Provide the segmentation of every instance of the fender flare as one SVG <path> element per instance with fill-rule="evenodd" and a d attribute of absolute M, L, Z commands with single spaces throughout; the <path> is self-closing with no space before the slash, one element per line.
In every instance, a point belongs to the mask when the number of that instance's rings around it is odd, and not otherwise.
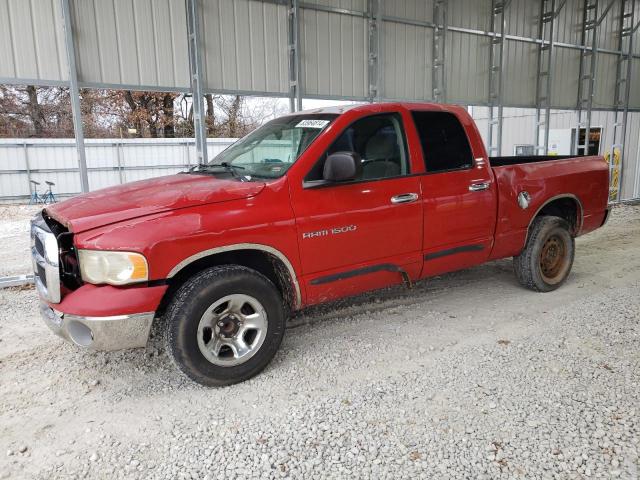
<path fill-rule="evenodd" d="M 536 210 L 534 214 L 531 218 L 528 224 L 527 229 L 527 233 L 525 239 L 524 245 L 526 246 L 529 236 L 530 229 L 533 222 L 537 217 L 543 208 L 554 201 L 565 198 L 567 198 L 575 201 L 578 207 L 576 222 L 575 235 L 577 237 L 582 229 L 584 218 L 584 209 L 582 203 L 579 198 L 575 195 L 570 193 L 562 193 L 549 198 Z"/>
<path fill-rule="evenodd" d="M 173 267 L 166 278 L 171 278 L 188 265 L 202 258 L 221 253 L 240 250 L 258 250 L 272 255 L 279 259 L 286 267 L 292 280 L 294 286 L 296 298 L 296 305 L 299 309 L 302 305 L 301 291 L 296 273 L 290 261 L 283 253 L 271 246 L 261 244 L 245 243 L 241 243 L 218 247 L 201 251 L 186 258 L 181 261 Z"/>

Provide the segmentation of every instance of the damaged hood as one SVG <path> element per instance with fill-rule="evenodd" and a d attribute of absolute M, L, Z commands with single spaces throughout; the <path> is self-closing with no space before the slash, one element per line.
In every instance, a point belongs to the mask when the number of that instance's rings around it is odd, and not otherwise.
<path fill-rule="evenodd" d="M 77 233 L 115 223 L 143 216 L 160 213 L 172 210 L 251 197 L 257 195 L 266 185 L 262 182 L 243 182 L 231 179 L 221 179 L 211 175 L 201 174 L 179 174 L 135 182 L 99 190 L 77 196 L 69 200 L 46 207 L 47 214 L 63 224 L 72 231 Z"/>

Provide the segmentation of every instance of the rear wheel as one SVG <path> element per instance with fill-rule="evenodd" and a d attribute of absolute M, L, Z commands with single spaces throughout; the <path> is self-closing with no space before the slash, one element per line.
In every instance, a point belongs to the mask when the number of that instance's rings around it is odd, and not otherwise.
<path fill-rule="evenodd" d="M 197 274 L 183 285 L 178 291 L 168 310 L 167 334 L 168 350 L 180 370 L 193 380 L 204 385 L 213 386 L 233 384 L 250 378 L 266 367 L 275 354 L 283 338 L 286 321 L 282 300 L 278 291 L 271 281 L 258 272 L 245 267 L 232 265 L 211 268 Z"/>
<path fill-rule="evenodd" d="M 565 281 L 569 274 L 573 263 L 575 248 L 575 242 L 570 232 L 570 226 L 567 221 L 562 218 L 553 216 L 543 216 L 535 219 L 531 227 L 525 248 L 520 255 L 514 257 L 514 267 L 517 278 L 522 285 L 535 291 L 546 292 L 557 289 Z"/>

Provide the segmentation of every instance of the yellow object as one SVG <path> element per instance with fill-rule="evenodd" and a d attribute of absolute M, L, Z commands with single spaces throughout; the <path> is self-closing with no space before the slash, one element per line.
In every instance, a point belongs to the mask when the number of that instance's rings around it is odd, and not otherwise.
<path fill-rule="evenodd" d="M 148 277 L 148 268 L 146 260 L 142 255 L 138 254 L 129 254 L 128 256 L 132 266 L 133 266 L 133 270 L 130 277 L 130 280 L 142 281 L 146 281 Z"/>
<path fill-rule="evenodd" d="M 619 190 L 619 179 L 620 167 L 621 153 L 619 148 L 613 146 L 613 160 L 612 162 L 610 150 L 605 153 L 605 159 L 609 165 L 610 178 L 609 193 L 609 200 L 616 200 L 618 196 Z"/>

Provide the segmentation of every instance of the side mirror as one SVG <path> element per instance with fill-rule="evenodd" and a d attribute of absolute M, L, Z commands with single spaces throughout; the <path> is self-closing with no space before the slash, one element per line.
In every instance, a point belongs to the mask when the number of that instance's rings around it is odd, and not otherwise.
<path fill-rule="evenodd" d="M 329 155 L 325 161 L 323 173 L 323 179 L 330 182 L 338 182 L 356 179 L 361 174 L 362 165 L 360 156 L 354 152 L 341 151 Z"/>

